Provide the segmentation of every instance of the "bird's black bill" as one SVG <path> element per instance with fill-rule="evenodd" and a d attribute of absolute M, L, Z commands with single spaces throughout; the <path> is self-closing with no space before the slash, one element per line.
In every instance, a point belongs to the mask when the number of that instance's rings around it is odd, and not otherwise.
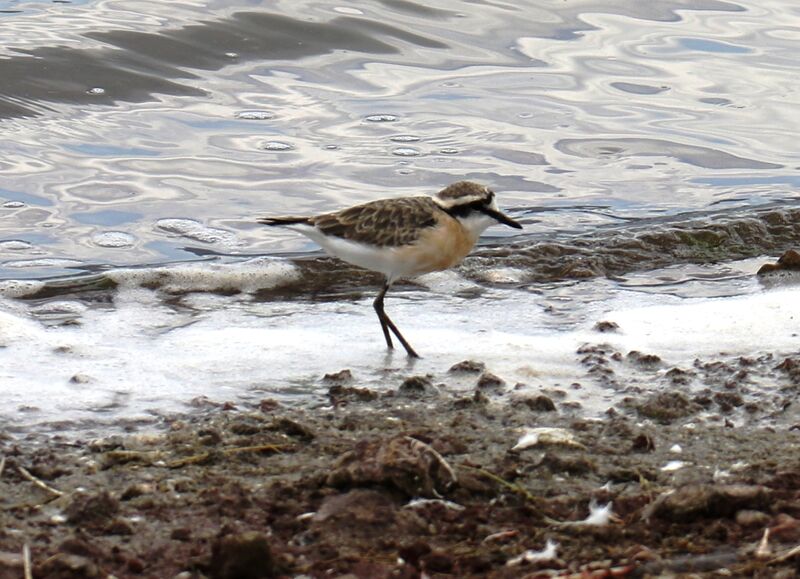
<path fill-rule="evenodd" d="M 481 210 L 482 212 L 498 221 L 500 223 L 516 229 L 522 229 L 522 225 L 501 212 L 493 209 L 489 207 L 482 207 Z"/>

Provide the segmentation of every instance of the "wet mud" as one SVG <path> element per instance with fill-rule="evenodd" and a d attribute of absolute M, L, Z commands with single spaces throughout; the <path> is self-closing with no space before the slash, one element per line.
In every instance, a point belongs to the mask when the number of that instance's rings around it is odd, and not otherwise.
<path fill-rule="evenodd" d="M 678 576 L 795 577 L 800 558 L 800 458 L 796 452 L 800 431 L 792 406 L 797 393 L 799 360 L 775 355 L 757 359 L 699 361 L 692 369 L 666 371 L 665 382 L 621 400 L 600 418 L 588 419 L 553 392 L 524 395 L 498 380 L 480 360 L 464 360 L 447 374 L 474 377 L 473 392 L 457 391 L 426 376 L 409 375 L 395 391 L 363 388 L 350 370 L 332 371 L 318 380 L 328 394 L 316 407 L 292 408 L 267 398 L 251 405 L 198 400 L 193 413 L 169 418 L 160 429 L 90 440 L 0 434 L 0 577 L 91 578 L 95 577 L 208 578 L 315 577 L 647 577 Z M 585 364 L 603 369 L 619 364 L 658 365 L 659 359 L 634 352 L 618 360 L 604 347 L 587 347 Z M 745 372 L 773 372 L 775 394 L 748 408 Z M 688 389 L 688 377 L 704 387 Z"/>

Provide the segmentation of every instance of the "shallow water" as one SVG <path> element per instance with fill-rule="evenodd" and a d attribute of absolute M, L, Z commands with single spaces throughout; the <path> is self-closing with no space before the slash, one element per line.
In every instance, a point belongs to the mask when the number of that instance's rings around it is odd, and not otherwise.
<path fill-rule="evenodd" d="M 663 307 L 714 317 L 719 298 L 786 313 L 752 277 L 760 262 L 798 244 L 800 166 L 796 44 L 800 36 L 800 8 L 782 1 L 524 2 L 441 2 L 434 7 L 405 0 L 345 4 L 325 2 L 0 2 L 0 78 L 0 271 L 3 321 L 0 354 L 8 419 L 20 426 L 54 420 L 130 416 L 176 409 L 195 395 L 234 400 L 276 396 L 292 402 L 320 394 L 320 375 L 348 366 L 370 384 L 384 374 L 444 373 L 451 363 L 476 355 L 510 382 L 535 382 L 518 369 L 535 365 L 536 387 L 561 388 L 580 378 L 574 354 L 595 323 L 606 316 L 651 315 L 665 325 Z M 493 227 L 477 253 L 457 271 L 399 288 L 387 307 L 426 359 L 409 369 L 401 355 L 386 359 L 369 302 L 378 279 L 317 256 L 314 244 L 289 232 L 264 229 L 253 222 L 257 215 L 318 212 L 380 197 L 430 193 L 462 177 L 483 182 L 497 190 L 502 206 L 526 226 L 521 234 Z M 738 350 L 791 351 L 796 345 L 761 328 L 758 341 L 741 339 Z M 582 403 L 599 412 L 610 399 L 599 389 L 582 397 Z M 626 348 L 647 349 L 647 333 L 637 328 Z M 663 332 L 678 344 L 680 332 Z"/>

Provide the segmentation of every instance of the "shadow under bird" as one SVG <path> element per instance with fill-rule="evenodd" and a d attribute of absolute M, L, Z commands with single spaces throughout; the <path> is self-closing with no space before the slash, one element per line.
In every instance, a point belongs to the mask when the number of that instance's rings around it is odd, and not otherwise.
<path fill-rule="evenodd" d="M 384 298 L 391 285 L 399 279 L 447 269 L 460 263 L 471 250 L 482 232 L 489 226 L 500 223 L 520 230 L 522 225 L 501 212 L 497 205 L 494 192 L 487 187 L 473 182 L 462 181 L 450 185 L 433 196 L 418 196 L 377 200 L 331 213 L 308 217 L 270 217 L 258 219 L 259 223 L 271 226 L 285 226 L 312 239 L 330 254 L 357 266 L 384 274 L 386 280 L 373 305 L 379 319 L 388 348 L 393 349 L 391 332 L 397 337 L 410 357 L 419 357 L 384 310 Z"/>

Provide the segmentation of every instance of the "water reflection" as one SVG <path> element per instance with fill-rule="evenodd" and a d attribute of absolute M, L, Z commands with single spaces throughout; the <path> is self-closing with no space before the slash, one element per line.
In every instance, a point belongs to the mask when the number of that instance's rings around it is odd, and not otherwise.
<path fill-rule="evenodd" d="M 689 212 L 708 212 L 721 203 L 737 209 L 797 196 L 796 111 L 796 43 L 800 28 L 791 26 L 791 8 L 712 0 L 603 3 L 593 0 L 566 3 L 442 2 L 433 7 L 408 0 L 389 0 L 357 6 L 278 0 L 260 11 L 244 0 L 217 0 L 207 4 L 101 1 L 68 4 L 14 3 L 0 30 L 0 119 L 5 137 L 0 147 L 0 277 L 19 277 L 21 259 L 29 277 L 48 276 L 99 264 L 130 265 L 189 259 L 206 250 L 232 254 L 309 250 L 303 240 L 255 227 L 254 216 L 264 213 L 313 213 L 384 196 L 430 193 L 454 180 L 467 178 L 491 184 L 518 214 L 534 209 L 553 210 L 528 226 L 528 234 L 585 234 L 602 224 Z M 592 215 L 581 208 L 602 207 Z"/>

